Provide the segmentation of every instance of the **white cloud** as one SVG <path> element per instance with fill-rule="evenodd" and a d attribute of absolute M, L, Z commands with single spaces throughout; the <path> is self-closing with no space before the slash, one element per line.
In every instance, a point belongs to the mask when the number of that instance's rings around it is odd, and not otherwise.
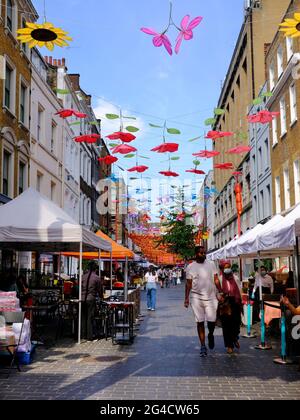
<path fill-rule="evenodd" d="M 165 80 L 169 78 L 169 73 L 162 71 L 161 70 L 158 74 L 158 79 L 163 80 Z"/>

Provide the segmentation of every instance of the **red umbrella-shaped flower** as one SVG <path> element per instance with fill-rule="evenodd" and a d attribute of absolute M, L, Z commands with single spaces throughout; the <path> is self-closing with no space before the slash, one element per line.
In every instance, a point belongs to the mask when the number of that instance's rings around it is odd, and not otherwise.
<path fill-rule="evenodd" d="M 165 153 L 169 152 L 172 153 L 177 152 L 179 148 L 179 144 L 173 143 L 164 143 L 159 146 L 158 146 L 151 150 L 151 151 L 161 153 Z"/>
<path fill-rule="evenodd" d="M 85 135 L 79 136 L 74 139 L 76 143 L 85 143 L 92 144 L 97 142 L 101 137 L 100 135 L 96 134 L 92 134 L 90 135 Z"/>
<path fill-rule="evenodd" d="M 99 158 L 98 161 L 101 162 L 102 162 L 107 165 L 111 165 L 119 160 L 117 157 L 112 156 L 108 155 L 103 158 Z"/>
<path fill-rule="evenodd" d="M 112 134 L 107 136 L 108 139 L 113 140 L 120 140 L 125 143 L 129 143 L 136 139 L 136 135 L 135 137 L 133 134 L 121 132 L 116 132 Z"/>
<path fill-rule="evenodd" d="M 186 170 L 185 172 L 189 173 L 193 173 L 197 175 L 205 175 L 206 173 L 204 171 L 196 169 L 191 169 L 193 170 Z"/>
<path fill-rule="evenodd" d="M 142 166 L 137 166 L 132 168 L 127 171 L 129 172 L 135 172 L 142 173 L 148 170 L 149 168 L 149 167 L 141 165 Z"/>
<path fill-rule="evenodd" d="M 78 118 L 86 118 L 87 116 L 87 114 L 81 113 L 77 111 L 70 109 L 64 109 L 59 111 L 54 115 L 59 115 L 60 117 L 64 119 L 70 117 L 74 115 L 75 116 Z"/>
<path fill-rule="evenodd" d="M 249 123 L 258 123 L 265 124 L 269 123 L 278 116 L 280 115 L 280 112 L 261 111 L 259 113 L 252 115 L 248 116 L 247 119 Z"/>
<path fill-rule="evenodd" d="M 162 175 L 168 177 L 177 177 L 180 175 L 176 173 L 171 171 L 160 171 L 162 172 L 158 172 Z"/>
<path fill-rule="evenodd" d="M 232 132 L 213 131 L 209 131 L 206 136 L 205 138 L 208 139 L 216 140 L 222 138 L 227 137 L 229 137 L 235 134 Z"/>
<path fill-rule="evenodd" d="M 227 153 L 230 154 L 240 154 L 247 153 L 253 149 L 249 146 L 238 146 L 234 148 L 229 150 Z"/>
<path fill-rule="evenodd" d="M 234 169 L 233 163 L 224 163 L 220 164 L 215 164 L 214 167 L 216 169 L 226 170 L 230 170 Z"/>
<path fill-rule="evenodd" d="M 124 155 L 129 153 L 136 152 L 137 150 L 137 149 L 131 146 L 130 146 L 123 144 L 118 146 L 117 146 L 112 149 L 112 153 L 115 154 L 119 153 Z"/>
<path fill-rule="evenodd" d="M 220 152 L 214 151 L 208 151 L 204 150 L 206 151 L 201 151 L 197 153 L 194 153 L 193 156 L 201 158 L 212 158 L 217 156 L 220 155 Z"/>
<path fill-rule="evenodd" d="M 243 174 L 243 172 L 238 171 L 234 172 L 233 172 L 232 176 L 233 175 L 236 177 L 244 175 Z"/>

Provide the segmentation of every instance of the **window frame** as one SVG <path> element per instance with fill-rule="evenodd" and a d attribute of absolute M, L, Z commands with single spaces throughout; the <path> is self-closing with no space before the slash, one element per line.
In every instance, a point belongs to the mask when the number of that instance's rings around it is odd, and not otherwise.
<path fill-rule="evenodd" d="M 287 132 L 287 118 L 286 105 L 286 101 L 285 97 L 282 97 L 280 100 L 280 113 L 281 131 L 281 137 L 283 137 Z"/>
<path fill-rule="evenodd" d="M 297 120 L 297 98 L 296 85 L 294 81 L 289 87 L 290 103 L 290 109 L 291 127 Z"/>

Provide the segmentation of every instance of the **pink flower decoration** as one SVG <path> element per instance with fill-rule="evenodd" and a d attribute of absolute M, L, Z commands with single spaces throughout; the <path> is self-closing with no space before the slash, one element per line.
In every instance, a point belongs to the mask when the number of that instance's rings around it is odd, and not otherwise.
<path fill-rule="evenodd" d="M 207 134 L 206 139 L 212 139 L 213 141 L 220 138 L 229 137 L 235 134 L 232 132 L 213 131 L 209 131 Z"/>
<path fill-rule="evenodd" d="M 192 154 L 194 155 L 193 156 L 201 158 L 212 158 L 220 155 L 220 152 L 214 151 L 201 151 L 197 153 Z"/>
<path fill-rule="evenodd" d="M 151 29 L 147 28 L 141 28 L 141 31 L 149 35 L 150 35 L 154 36 L 153 41 L 153 45 L 156 47 L 160 47 L 163 45 L 169 54 L 170 55 L 172 56 L 173 52 L 171 43 L 168 37 L 164 34 L 160 34 Z"/>
<path fill-rule="evenodd" d="M 108 155 L 109 156 L 107 156 L 103 158 L 98 158 L 99 163 L 100 162 L 104 162 L 105 165 L 111 165 L 119 160 L 118 159 L 118 158 Z"/>
<path fill-rule="evenodd" d="M 215 164 L 214 167 L 215 169 L 228 170 L 234 169 L 233 163 L 223 163 L 221 164 Z"/>
<path fill-rule="evenodd" d="M 112 153 L 115 154 L 119 153 L 121 154 L 125 154 L 132 153 L 137 151 L 137 149 L 133 147 L 128 145 L 123 144 L 121 145 L 116 147 L 112 149 Z"/>
<path fill-rule="evenodd" d="M 87 114 L 81 113 L 77 111 L 70 109 L 64 109 L 59 111 L 54 115 L 58 115 L 62 118 L 65 119 L 74 115 L 75 116 L 78 118 L 86 118 L 87 116 Z"/>
<path fill-rule="evenodd" d="M 261 111 L 257 114 L 251 115 L 247 117 L 248 122 L 251 123 L 258 123 L 265 124 L 269 123 L 278 116 L 281 114 L 278 112 L 271 112 L 264 110 L 266 111 Z"/>
<path fill-rule="evenodd" d="M 205 175 L 205 172 L 201 170 L 193 169 L 191 170 L 186 170 L 187 173 L 192 173 L 198 175 Z"/>
<path fill-rule="evenodd" d="M 238 154 L 249 153 L 247 152 L 251 151 L 251 147 L 247 146 L 238 146 L 234 148 L 229 150 L 227 153 L 230 154 Z"/>
<path fill-rule="evenodd" d="M 128 172 L 135 172 L 142 173 L 148 170 L 150 168 L 146 166 L 137 166 L 135 167 L 134 167 L 128 170 Z"/>
<path fill-rule="evenodd" d="M 85 135 L 79 136 L 74 139 L 76 143 L 84 143 L 93 144 L 97 142 L 101 137 L 101 136 L 96 134 L 92 134 L 90 135 Z"/>
<path fill-rule="evenodd" d="M 107 136 L 105 136 L 111 140 L 120 140 L 125 143 L 129 143 L 136 139 L 136 136 L 133 135 L 129 133 L 120 132 L 116 132 L 112 134 Z"/>
<path fill-rule="evenodd" d="M 187 15 L 182 19 L 181 25 L 181 29 L 182 29 L 177 39 L 175 50 L 175 53 L 178 54 L 183 40 L 188 40 L 186 41 L 193 39 L 193 29 L 195 29 L 201 22 L 203 18 L 204 17 L 197 17 L 194 19 L 189 23 L 190 17 L 191 16 Z"/>
<path fill-rule="evenodd" d="M 177 177 L 180 175 L 176 173 L 171 171 L 161 171 L 163 172 L 158 172 L 162 175 L 168 177 Z"/>

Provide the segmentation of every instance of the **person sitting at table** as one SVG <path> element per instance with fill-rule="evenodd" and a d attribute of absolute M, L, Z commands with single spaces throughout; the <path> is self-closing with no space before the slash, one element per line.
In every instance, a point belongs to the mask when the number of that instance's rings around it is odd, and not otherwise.
<path fill-rule="evenodd" d="M 27 305 L 28 301 L 29 287 L 26 281 L 26 280 L 25 276 L 21 274 L 21 275 L 18 276 L 16 283 L 18 295 L 20 299 L 20 303 L 22 307 L 24 305 Z"/>
<path fill-rule="evenodd" d="M 96 299 L 98 296 L 103 300 L 103 289 L 102 284 L 100 278 L 96 275 L 97 265 L 93 260 L 89 265 L 89 271 L 83 276 L 82 281 L 82 292 L 81 296 L 82 304 L 82 337 L 89 341 L 93 341 L 94 337 L 93 332 L 93 322 L 95 313 L 96 305 Z"/>

